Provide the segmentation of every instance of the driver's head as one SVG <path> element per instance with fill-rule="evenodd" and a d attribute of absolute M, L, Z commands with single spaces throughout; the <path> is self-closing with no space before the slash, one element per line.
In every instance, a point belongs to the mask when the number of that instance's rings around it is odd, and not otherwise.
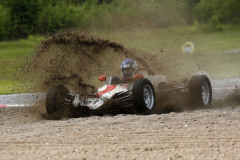
<path fill-rule="evenodd" d="M 122 76 L 128 78 L 126 77 L 130 77 L 135 76 L 133 75 L 137 72 L 138 68 L 136 61 L 132 59 L 127 59 L 123 61 L 121 65 L 121 70 Z"/>

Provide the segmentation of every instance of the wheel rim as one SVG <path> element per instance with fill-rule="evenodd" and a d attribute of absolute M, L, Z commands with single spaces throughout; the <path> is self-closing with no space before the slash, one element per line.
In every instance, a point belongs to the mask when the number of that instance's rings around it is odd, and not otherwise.
<path fill-rule="evenodd" d="M 154 106 L 154 99 L 155 101 L 153 91 L 150 85 L 146 85 L 144 89 L 144 100 L 145 104 L 148 109 L 152 109 Z"/>
<path fill-rule="evenodd" d="M 208 105 L 209 101 L 210 94 L 209 91 L 209 87 L 207 83 L 205 81 L 202 85 L 202 97 L 203 103 L 206 107 Z"/>

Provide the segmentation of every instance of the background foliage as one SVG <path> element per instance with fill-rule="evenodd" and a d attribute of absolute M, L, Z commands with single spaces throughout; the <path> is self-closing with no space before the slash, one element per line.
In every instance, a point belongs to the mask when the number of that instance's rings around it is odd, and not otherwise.
<path fill-rule="evenodd" d="M 212 30 L 222 30 L 230 25 L 235 25 L 239 26 L 240 22 L 240 1 L 238 0 L 215 0 L 211 1 L 205 0 L 201 0 L 195 5 L 194 10 L 194 16 L 197 22 L 202 25 L 207 29 Z"/>
<path fill-rule="evenodd" d="M 197 25 L 199 28 L 207 30 L 222 30 L 228 28 L 239 26 L 240 22 L 240 0 L 211 0 L 213 1 L 204 0 L 151 0 L 71 0 L 0 0 L 0 40 L 4 40 L 24 38 L 34 34 L 48 35 L 51 34 L 68 29 L 88 30 L 95 29 L 101 30 L 118 29 L 130 29 L 133 27 L 152 27 L 163 28 L 175 25 Z"/>

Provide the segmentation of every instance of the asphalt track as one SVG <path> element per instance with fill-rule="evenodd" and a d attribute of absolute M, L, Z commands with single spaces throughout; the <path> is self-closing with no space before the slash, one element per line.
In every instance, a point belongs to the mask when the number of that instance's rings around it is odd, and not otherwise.
<path fill-rule="evenodd" d="M 4 95 L 0 95 L 0 108 L 19 107 L 28 107 L 33 106 L 38 102 L 45 99 L 46 94 L 44 93 L 26 93 L 22 94 L 16 94 Z M 213 104 L 222 100 L 222 101 L 235 93 L 236 93 L 236 91 L 240 90 L 240 78 L 236 78 L 232 79 L 227 79 L 215 80 L 211 80 L 212 87 L 213 91 Z"/>
<path fill-rule="evenodd" d="M 4 95 L 0 95 L 0 105 L 1 109 L 3 106 L 4 108 L 11 107 L 26 107 L 35 105 L 39 100 L 44 99 L 45 95 L 44 93 L 25 93 L 23 94 L 14 94 Z"/>

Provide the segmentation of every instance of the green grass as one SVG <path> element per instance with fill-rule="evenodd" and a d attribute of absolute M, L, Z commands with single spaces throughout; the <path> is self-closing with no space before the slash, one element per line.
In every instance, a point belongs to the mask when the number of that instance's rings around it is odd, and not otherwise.
<path fill-rule="evenodd" d="M 240 50 L 240 31 L 236 30 L 221 32 L 213 32 L 207 33 L 205 32 L 195 31 L 191 28 L 170 28 L 166 29 L 139 30 L 131 31 L 127 31 L 108 33 L 109 34 L 96 32 L 96 34 L 100 36 L 120 43 L 129 48 L 135 48 L 139 50 L 144 51 L 150 54 L 159 55 L 163 57 L 168 57 L 169 61 L 172 61 L 171 56 L 182 54 L 182 45 L 186 42 L 192 42 L 195 47 L 194 55 L 188 55 L 192 57 L 192 62 L 183 61 L 185 60 L 179 58 L 179 67 L 178 72 L 183 73 L 189 71 L 193 70 L 195 64 L 199 66 L 199 70 L 204 71 L 210 74 L 213 79 L 229 78 L 233 78 L 240 77 L 240 54 L 221 54 L 225 51 Z M 168 66 L 171 71 L 174 68 Z M 179 70 L 181 67 L 181 72 Z"/>
<path fill-rule="evenodd" d="M 20 71 L 21 70 L 20 66 L 24 63 L 27 56 L 29 56 L 34 53 L 34 50 L 39 43 L 45 38 L 41 37 L 34 37 L 32 36 L 25 40 L 10 41 L 0 42 L 0 90 L 0 94 L 5 94 L 17 92 L 21 89 L 17 86 L 19 86 L 19 81 L 18 83 L 15 79 L 17 75 Z M 21 87 L 23 92 L 26 91 L 25 87 Z"/>
<path fill-rule="evenodd" d="M 25 93 L 29 91 L 33 85 L 31 83 L 27 82 L 24 83 L 22 82 L 11 80 L 0 80 L 0 94 L 8 94 L 21 93 Z"/>
<path fill-rule="evenodd" d="M 100 33 L 96 32 L 95 34 L 101 37 L 108 38 L 118 42 L 129 48 L 135 48 L 148 53 L 157 54 L 162 51 L 166 53 L 173 52 L 181 52 L 181 46 L 186 42 L 191 41 L 195 46 L 195 53 L 215 53 L 229 50 L 240 49 L 240 31 L 238 30 L 222 32 L 218 32 L 206 33 L 198 31 L 194 31 L 190 28 L 169 28 L 167 29 L 159 29 L 145 30 L 123 31 L 119 32 L 107 33 L 102 32 Z"/>
<path fill-rule="evenodd" d="M 167 29 L 154 29 L 125 31 L 109 32 L 96 32 L 92 34 L 102 38 L 118 42 L 128 48 L 132 48 L 152 54 L 159 54 L 180 53 L 183 44 L 188 41 L 194 43 L 195 47 L 195 55 L 199 55 L 200 59 L 206 63 L 201 64 L 201 70 L 209 72 L 217 78 L 223 78 L 240 77 L 240 72 L 239 68 L 240 64 L 240 54 L 235 54 L 231 55 L 221 54 L 221 52 L 232 50 L 240 49 L 240 31 L 235 31 L 217 32 L 207 33 L 196 31 L 190 28 L 169 28 Z M 15 41 L 0 42 L 0 94 L 5 94 L 21 92 L 27 92 L 29 82 L 25 86 L 15 80 L 16 75 L 20 73 L 20 67 L 25 61 L 26 57 L 34 53 L 34 50 L 44 38 L 42 37 L 29 37 L 28 39 Z"/>

